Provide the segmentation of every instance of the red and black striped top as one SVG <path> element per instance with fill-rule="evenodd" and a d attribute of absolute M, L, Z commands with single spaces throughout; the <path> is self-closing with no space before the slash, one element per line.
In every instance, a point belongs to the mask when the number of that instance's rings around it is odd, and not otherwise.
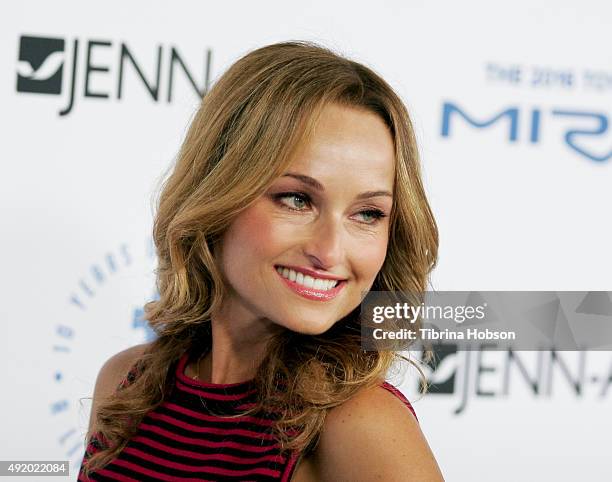
<path fill-rule="evenodd" d="M 274 418 L 273 414 L 245 416 L 229 419 L 217 416 L 234 414 L 253 405 L 255 394 L 252 381 L 230 384 L 214 384 L 192 379 L 185 375 L 185 368 L 189 361 L 189 353 L 185 353 L 176 365 L 173 389 L 169 397 L 159 406 L 147 414 L 140 423 L 136 433 L 119 455 L 103 468 L 90 474 L 88 480 L 80 470 L 78 481 L 146 481 L 150 480 L 173 481 L 289 481 L 295 470 L 300 454 L 282 452 L 279 444 L 270 432 Z M 400 398 L 414 415 L 412 405 L 397 388 L 385 381 L 381 386 Z M 94 433 L 85 452 L 84 459 L 100 449 L 100 442 Z"/>

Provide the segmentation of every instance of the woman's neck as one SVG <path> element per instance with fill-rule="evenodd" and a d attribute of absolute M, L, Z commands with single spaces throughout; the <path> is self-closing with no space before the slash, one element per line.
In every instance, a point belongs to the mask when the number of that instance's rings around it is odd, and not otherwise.
<path fill-rule="evenodd" d="M 254 378 L 258 368 L 264 357 L 269 340 L 274 335 L 286 329 L 266 319 L 259 319 L 246 322 L 239 322 L 237 318 L 213 317 L 211 323 L 212 348 L 197 362 L 188 367 L 189 371 L 188 376 L 197 376 L 198 380 L 215 384 L 229 384 L 243 382 Z"/>

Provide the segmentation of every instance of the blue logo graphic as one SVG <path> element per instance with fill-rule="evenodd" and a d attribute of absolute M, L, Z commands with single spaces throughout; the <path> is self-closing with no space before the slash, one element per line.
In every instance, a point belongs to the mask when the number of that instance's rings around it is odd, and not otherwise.
<path fill-rule="evenodd" d="M 139 258 L 135 258 L 128 244 L 122 243 L 117 250 L 109 250 L 103 258 L 91 264 L 84 275 L 80 277 L 76 287 L 67 300 L 69 306 L 77 309 L 80 315 L 87 316 L 92 301 L 96 299 L 103 289 L 114 287 L 118 294 L 121 289 L 117 276 L 126 274 L 131 270 L 136 273 L 143 273 L 143 267 L 136 262 Z M 70 357 L 78 344 L 83 343 L 83 337 L 78 335 L 87 327 L 86 323 L 76 325 L 77 320 L 86 321 L 86 318 L 76 317 L 55 324 L 52 350 L 57 356 L 57 365 L 51 370 L 52 383 L 61 386 L 75 377 L 69 371 L 80 360 L 72 360 Z M 76 406 L 76 400 L 60 395 L 53 398 L 49 403 L 49 414 L 55 418 L 63 418 L 66 422 L 58 439 L 61 451 L 71 462 L 72 470 L 78 471 L 84 454 L 84 439 L 82 429 L 72 426 L 72 418 L 67 418 L 72 410 L 83 408 L 81 400 Z M 157 289 L 153 288 L 151 297 L 145 300 L 136 299 L 126 307 L 128 311 L 124 313 L 124 324 L 109 325 L 109 329 L 116 329 L 121 331 L 122 327 L 127 328 L 127 333 L 140 333 L 146 342 L 153 341 L 157 336 L 144 317 L 144 303 L 149 300 L 159 300 Z M 145 263 L 151 263 L 156 257 L 150 236 L 146 243 Z"/>
<path fill-rule="evenodd" d="M 606 115 L 601 113 L 588 111 L 574 110 L 552 109 L 547 113 L 553 118 L 563 118 L 581 121 L 582 125 L 584 118 L 589 120 L 595 125 L 590 128 L 577 128 L 571 127 L 566 130 L 563 138 L 565 143 L 571 150 L 592 161 L 603 163 L 612 158 L 612 149 L 601 155 L 594 153 L 582 145 L 581 140 L 585 138 L 601 136 L 607 133 L 609 121 Z M 519 138 L 519 122 L 523 113 L 520 107 L 509 107 L 485 120 L 477 120 L 475 116 L 469 114 L 455 103 L 448 101 L 443 103 L 442 114 L 441 137 L 451 137 L 451 118 L 456 117 L 460 118 L 469 125 L 477 129 L 485 129 L 500 121 L 506 120 L 508 124 L 508 142 L 517 142 Z M 529 118 L 529 143 L 536 144 L 541 143 L 540 132 L 543 110 L 534 107 L 530 112 L 526 112 Z"/>

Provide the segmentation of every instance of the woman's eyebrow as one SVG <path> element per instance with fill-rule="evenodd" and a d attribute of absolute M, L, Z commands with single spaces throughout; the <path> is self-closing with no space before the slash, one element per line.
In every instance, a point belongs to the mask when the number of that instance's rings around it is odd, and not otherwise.
<path fill-rule="evenodd" d="M 323 192 L 325 191 L 324 186 L 317 180 L 309 176 L 303 174 L 288 172 L 281 177 L 291 177 L 296 179 L 310 186 L 314 189 Z M 369 191 L 363 192 L 357 195 L 355 199 L 365 199 L 373 197 L 383 196 L 387 196 L 393 198 L 393 195 L 389 191 L 383 190 L 377 190 L 375 191 Z"/>

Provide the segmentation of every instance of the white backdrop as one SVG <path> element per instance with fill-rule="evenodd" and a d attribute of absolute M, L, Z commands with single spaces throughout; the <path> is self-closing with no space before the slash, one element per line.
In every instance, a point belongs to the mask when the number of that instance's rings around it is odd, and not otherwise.
<path fill-rule="evenodd" d="M 78 399 L 91 396 L 97 372 L 109 355 L 146 339 L 140 307 L 154 295 L 150 241 L 154 195 L 163 173 L 174 159 L 199 98 L 185 70 L 200 89 L 247 51 L 277 41 L 295 39 L 316 40 L 376 69 L 400 92 L 413 117 L 422 154 L 426 186 L 440 229 L 440 260 L 432 281 L 438 290 L 611 290 L 612 137 L 607 125 L 612 114 L 611 3 L 600 1 L 427 2 L 419 1 L 185 2 L 21 2 L 1 6 L 0 86 L 3 168 L 0 176 L 2 337 L 0 341 L 3 388 L 0 409 L 0 460 L 71 460 L 71 480 L 76 479 L 91 402 Z M 444 393 L 432 393 L 414 403 L 422 427 L 448 481 L 612 481 L 610 460 L 612 353 L 562 353 L 551 361 L 551 353 L 461 353 L 448 355 L 433 376 Z M 414 400 L 416 374 L 409 372 L 399 387 Z M 149 92 L 126 52 L 133 58 L 154 93 Z M 159 91 L 154 95 L 159 52 Z"/>

